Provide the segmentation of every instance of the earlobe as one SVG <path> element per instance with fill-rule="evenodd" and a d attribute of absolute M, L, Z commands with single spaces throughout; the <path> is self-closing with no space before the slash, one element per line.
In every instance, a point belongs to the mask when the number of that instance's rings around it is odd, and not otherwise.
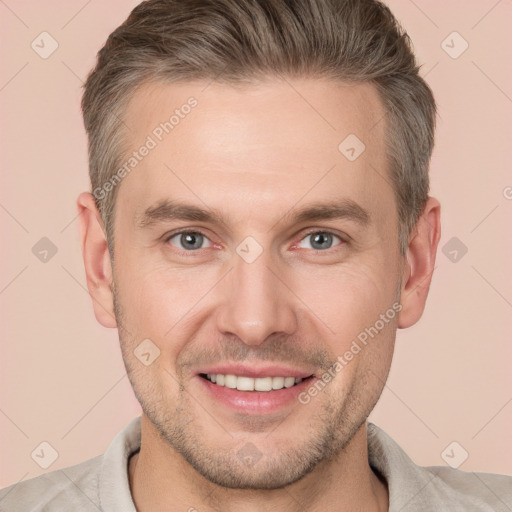
<path fill-rule="evenodd" d="M 430 197 L 427 202 L 422 214 L 410 236 L 402 278 L 403 282 L 400 300 L 402 308 L 398 317 L 398 328 L 406 328 L 412 326 L 420 319 L 423 313 L 434 269 L 437 249 L 441 234 L 440 217 L 440 204 L 437 199 Z"/>
<path fill-rule="evenodd" d="M 84 192 L 79 195 L 77 202 L 79 217 L 81 245 L 89 293 L 93 301 L 94 312 L 97 320 L 104 326 L 113 328 L 117 327 L 114 311 L 114 304 L 112 290 L 112 268 L 106 236 L 101 216 L 96 206 L 93 195 L 88 192 Z"/>

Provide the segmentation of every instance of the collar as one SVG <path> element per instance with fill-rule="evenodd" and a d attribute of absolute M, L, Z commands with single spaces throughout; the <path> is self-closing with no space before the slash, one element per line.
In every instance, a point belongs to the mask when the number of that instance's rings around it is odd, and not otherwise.
<path fill-rule="evenodd" d="M 391 437 L 373 423 L 367 422 L 368 460 L 372 469 L 386 480 L 389 493 L 389 512 L 403 512 L 412 511 L 416 512 L 445 510 L 448 502 L 451 512 L 472 510 L 475 505 L 475 498 L 468 495 L 447 484 L 443 478 L 446 472 L 467 473 L 438 466 L 428 468 L 417 466 Z M 103 457 L 98 485 L 99 498 L 102 509 L 112 512 L 136 512 L 130 490 L 128 472 L 128 459 L 141 448 L 141 416 L 137 416 L 130 421 L 114 438 Z M 482 502 L 480 510 L 493 510 Z"/>

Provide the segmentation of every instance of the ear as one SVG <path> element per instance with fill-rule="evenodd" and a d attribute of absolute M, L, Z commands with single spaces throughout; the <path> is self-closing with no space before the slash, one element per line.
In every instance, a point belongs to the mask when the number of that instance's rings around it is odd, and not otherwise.
<path fill-rule="evenodd" d="M 106 327 L 115 328 L 117 324 L 115 317 L 113 296 L 111 287 L 112 279 L 112 268 L 103 221 L 95 203 L 94 196 L 88 192 L 84 192 L 79 195 L 77 202 L 79 216 L 81 245 L 85 268 L 88 289 L 93 302 L 94 313 L 98 322 Z"/>
<path fill-rule="evenodd" d="M 398 316 L 398 328 L 407 328 L 415 324 L 422 317 L 434 269 L 437 249 L 441 234 L 440 217 L 440 204 L 437 199 L 429 197 L 423 212 L 415 227 L 411 232 L 402 277 L 402 288 L 400 300 L 402 308 Z"/>

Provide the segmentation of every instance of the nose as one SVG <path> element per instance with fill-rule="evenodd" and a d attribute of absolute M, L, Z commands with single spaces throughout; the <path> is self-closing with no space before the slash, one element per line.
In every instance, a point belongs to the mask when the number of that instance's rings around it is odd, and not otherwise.
<path fill-rule="evenodd" d="M 297 299 L 287 286 L 284 276 L 280 276 L 277 267 L 273 265 L 268 251 L 264 251 L 254 262 L 249 263 L 235 253 L 234 259 L 234 267 L 228 274 L 222 284 L 222 296 L 221 303 L 217 309 L 217 327 L 222 334 L 234 334 L 247 345 L 261 345 L 270 335 L 292 335 L 297 328 L 296 303 Z"/>

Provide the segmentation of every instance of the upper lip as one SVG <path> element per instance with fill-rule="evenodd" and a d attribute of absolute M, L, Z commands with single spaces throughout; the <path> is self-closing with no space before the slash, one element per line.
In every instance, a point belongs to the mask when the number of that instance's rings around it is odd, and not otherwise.
<path fill-rule="evenodd" d="M 202 368 L 197 371 L 197 374 L 218 374 L 242 376 L 254 378 L 275 377 L 287 377 L 306 378 L 313 375 L 314 371 L 303 370 L 303 369 L 280 365 L 270 365 L 262 366 L 242 364 L 221 364 Z"/>

